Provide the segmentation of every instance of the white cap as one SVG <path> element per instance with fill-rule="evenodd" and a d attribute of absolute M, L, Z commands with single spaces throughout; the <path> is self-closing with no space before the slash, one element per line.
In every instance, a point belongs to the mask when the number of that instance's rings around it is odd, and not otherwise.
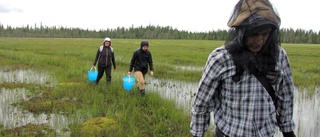
<path fill-rule="evenodd" d="M 107 41 L 111 42 L 111 39 L 108 37 L 107 36 L 104 40 L 104 42 Z"/>

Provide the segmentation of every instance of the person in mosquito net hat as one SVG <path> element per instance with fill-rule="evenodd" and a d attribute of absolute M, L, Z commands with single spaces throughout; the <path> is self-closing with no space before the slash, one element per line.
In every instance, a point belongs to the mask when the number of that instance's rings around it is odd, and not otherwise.
<path fill-rule="evenodd" d="M 294 88 L 291 69 L 287 55 L 284 49 L 280 47 L 279 34 L 279 26 L 281 22 L 279 15 L 272 5 L 269 0 L 241 0 L 235 5 L 233 13 L 227 25 L 231 28 L 228 37 L 224 45 L 213 50 L 207 60 L 204 71 L 200 80 L 198 89 L 191 112 L 191 116 L 190 131 L 193 136 L 204 136 L 210 124 L 210 113 L 213 112 L 215 128 L 215 137 L 273 137 L 278 131 L 278 126 L 284 137 L 295 137 L 294 131 L 295 125 L 293 119 L 293 106 Z"/>

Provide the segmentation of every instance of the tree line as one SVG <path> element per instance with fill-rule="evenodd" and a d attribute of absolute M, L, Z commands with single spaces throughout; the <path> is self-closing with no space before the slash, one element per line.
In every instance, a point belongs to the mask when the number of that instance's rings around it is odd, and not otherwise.
<path fill-rule="evenodd" d="M 12 27 L 9 25 L 5 26 L 0 23 L 0 37 L 27 37 L 50 38 L 104 38 L 107 36 L 112 38 L 127 39 L 181 39 L 204 40 L 224 40 L 227 38 L 229 30 L 214 30 L 206 32 L 192 32 L 183 30 L 179 30 L 175 28 L 168 26 L 163 27 L 161 26 L 156 26 L 152 25 L 135 27 L 133 25 L 129 28 L 119 27 L 112 29 L 108 28 L 106 29 L 94 30 L 75 28 L 70 27 L 44 26 L 41 23 L 38 27 L 36 23 L 34 26 L 27 25 L 22 27 Z M 299 43 L 320 44 L 320 31 L 316 32 L 311 30 L 307 31 L 302 29 L 282 28 L 280 30 L 282 43 Z"/>

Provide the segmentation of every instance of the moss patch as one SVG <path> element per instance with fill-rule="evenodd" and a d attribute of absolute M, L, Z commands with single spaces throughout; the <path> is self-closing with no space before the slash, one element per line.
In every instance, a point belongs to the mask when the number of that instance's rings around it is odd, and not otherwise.
<path fill-rule="evenodd" d="M 49 126 L 44 124 L 37 125 L 31 124 L 27 124 L 27 125 L 11 129 L 5 130 L 1 130 L 0 133 L 1 136 L 12 136 L 17 137 L 15 136 L 24 137 L 28 137 L 32 136 L 37 137 L 52 136 L 56 136 L 56 134 L 55 130 L 49 128 Z"/>
<path fill-rule="evenodd" d="M 81 134 L 85 136 L 94 136 L 105 135 L 109 133 L 107 132 L 111 132 L 115 130 L 116 128 L 117 123 L 116 120 L 110 118 L 104 117 L 97 117 L 95 118 L 89 119 L 84 122 L 81 126 Z"/>

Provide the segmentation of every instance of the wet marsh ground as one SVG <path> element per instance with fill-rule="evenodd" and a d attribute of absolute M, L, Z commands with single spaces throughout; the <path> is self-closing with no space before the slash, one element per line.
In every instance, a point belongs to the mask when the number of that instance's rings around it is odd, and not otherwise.
<path fill-rule="evenodd" d="M 202 69 L 210 52 L 215 48 L 223 44 L 222 41 L 169 40 L 149 40 L 151 52 L 153 56 L 155 71 L 155 77 L 147 77 L 147 93 L 145 97 L 141 97 L 136 87 L 131 92 L 123 89 L 122 77 L 126 76 L 132 54 L 139 46 L 140 40 L 116 39 L 112 40 L 112 45 L 115 51 L 117 70 L 112 72 L 112 85 L 106 85 L 104 76 L 98 86 L 87 81 L 87 71 L 91 68 L 95 54 L 103 39 L 97 39 L 21 38 L 0 38 L 0 58 L 1 62 L 0 71 L 0 93 L 1 97 L 0 128 L 0 136 L 106 136 L 189 136 L 190 109 L 197 85 L 202 73 Z M 282 44 L 289 56 L 291 62 L 295 84 L 297 86 L 295 102 L 295 121 L 297 121 L 297 132 L 304 136 L 315 135 L 319 125 L 319 121 L 309 124 L 313 119 L 319 119 L 319 89 L 315 86 L 320 84 L 318 73 L 320 69 L 319 51 L 320 45 L 288 44 Z M 212 132 L 207 132 L 206 136 L 212 136 Z M 312 132 L 307 135 L 306 131 Z"/>

